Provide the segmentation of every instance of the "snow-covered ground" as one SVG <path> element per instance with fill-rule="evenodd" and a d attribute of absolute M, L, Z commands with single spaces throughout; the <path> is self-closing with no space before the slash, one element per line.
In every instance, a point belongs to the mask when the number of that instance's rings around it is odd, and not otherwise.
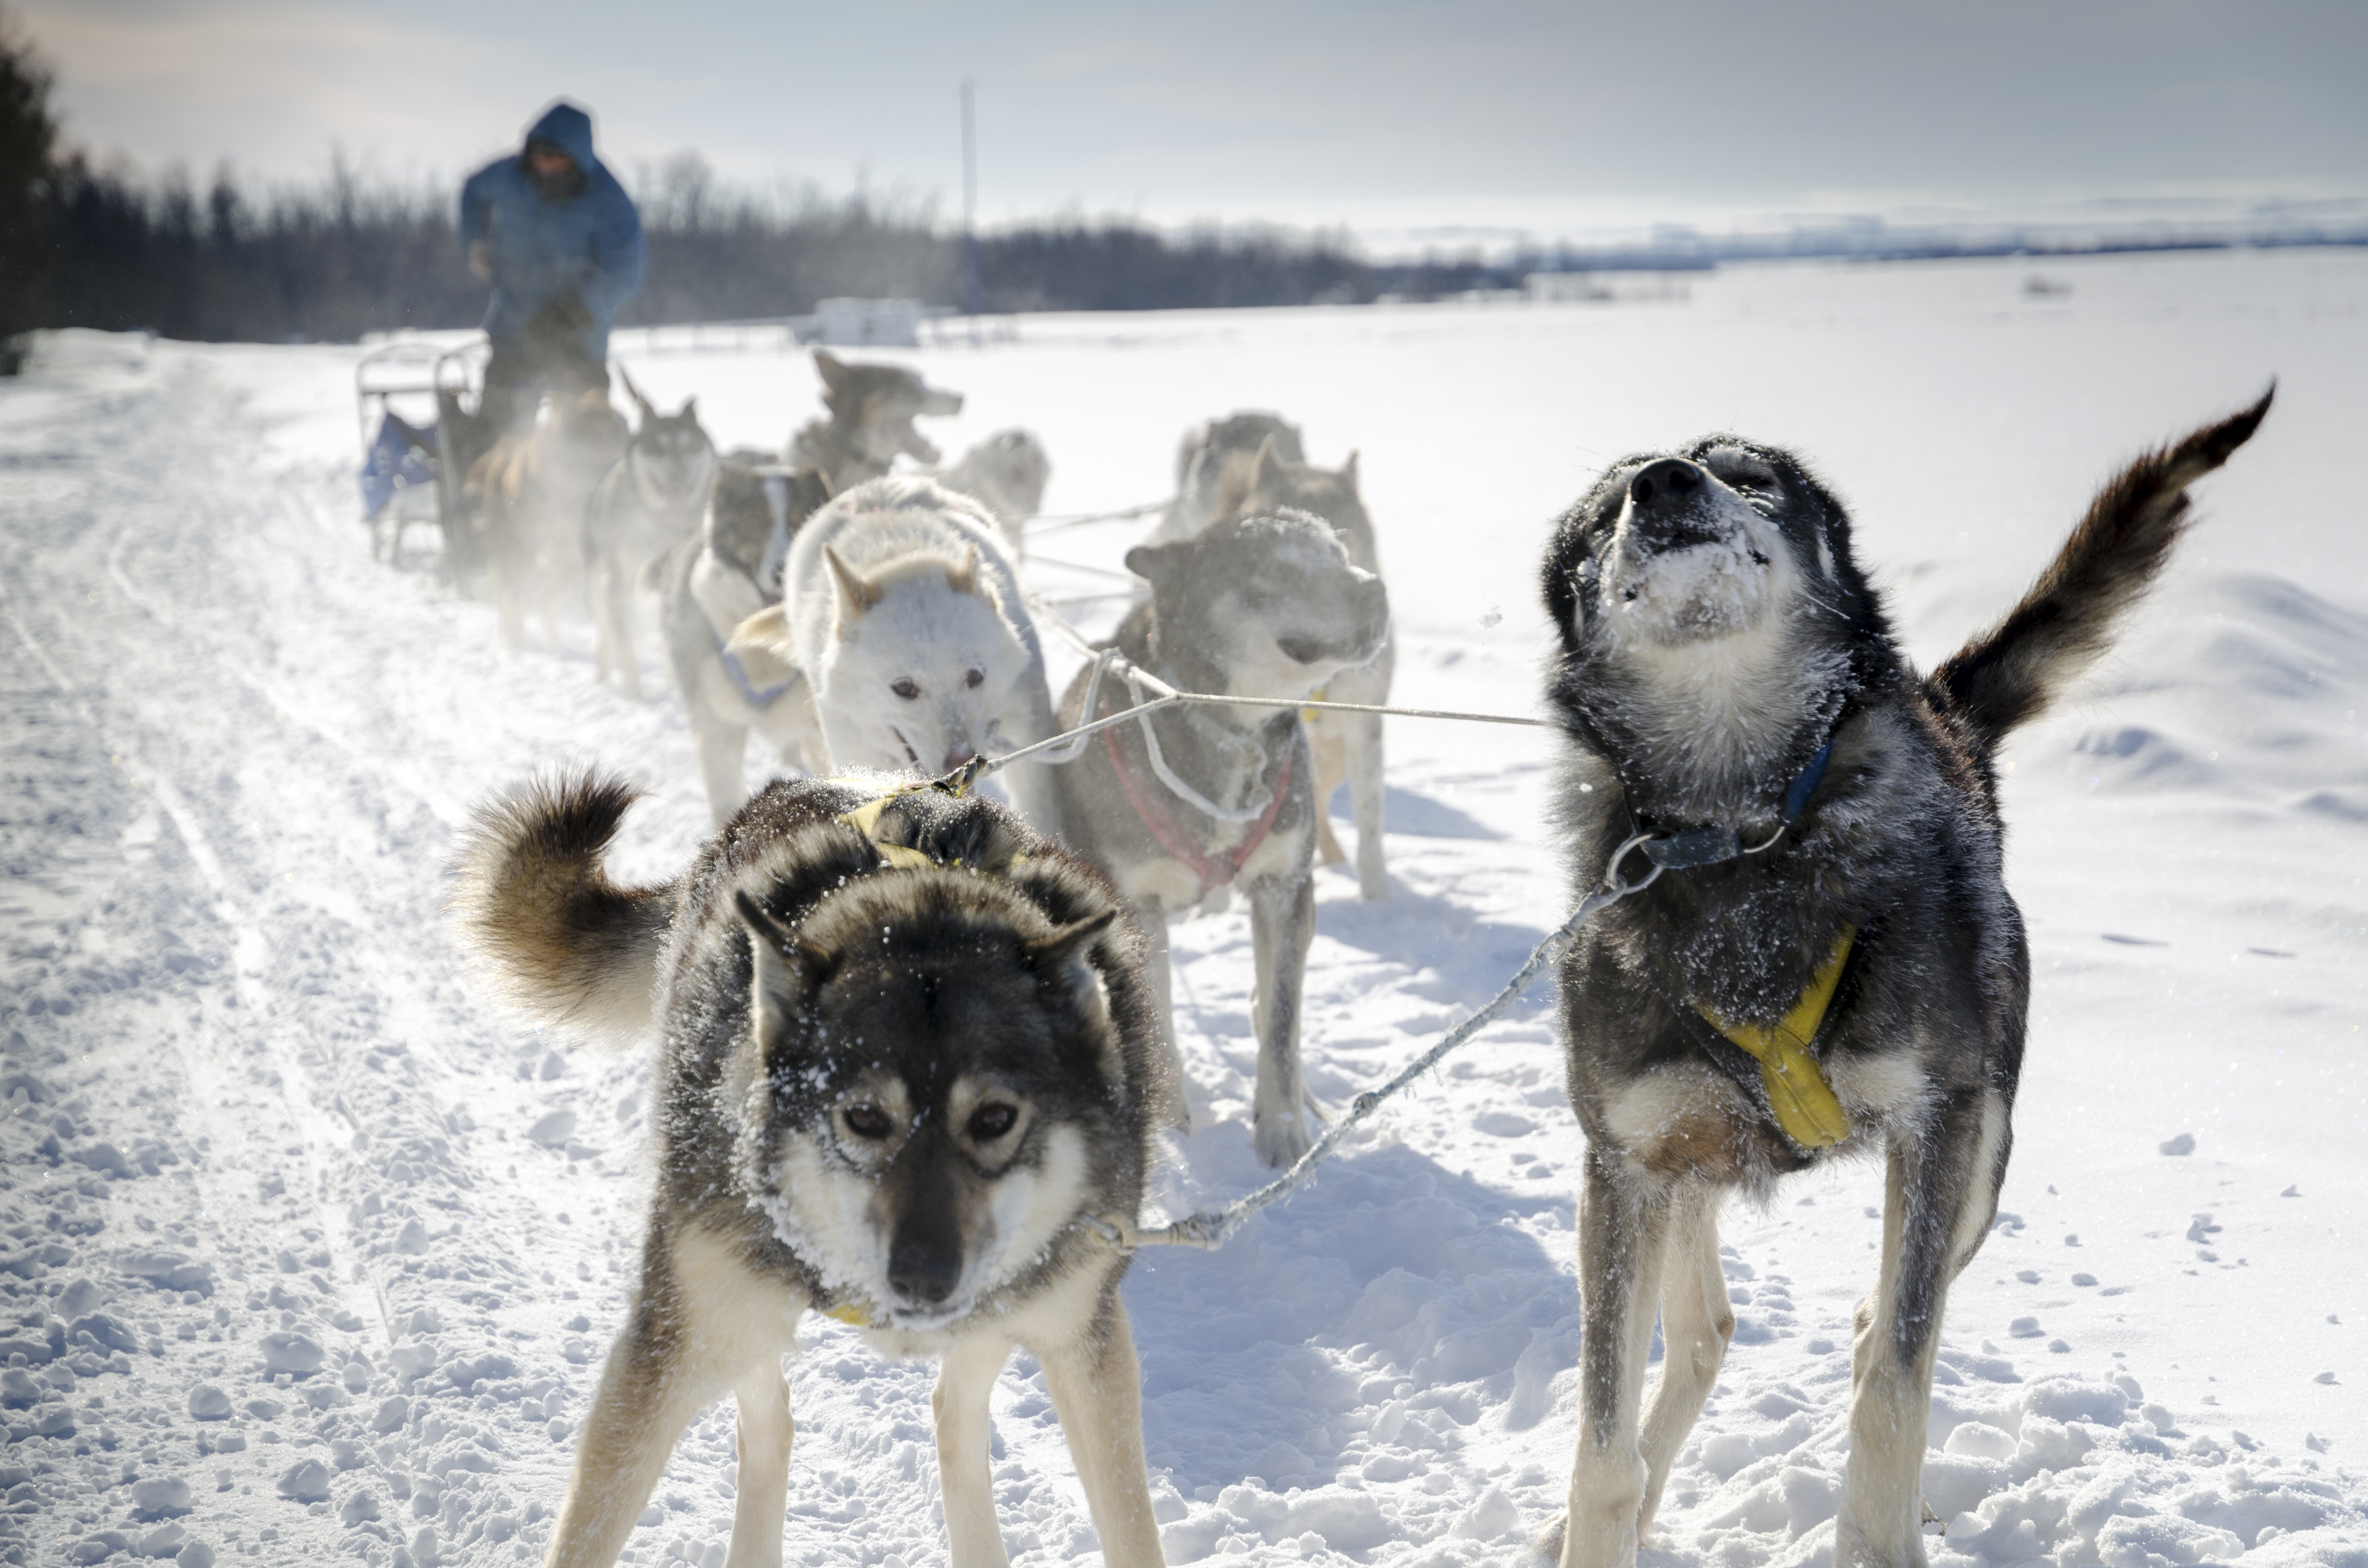
<path fill-rule="evenodd" d="M 970 398 L 947 448 L 1025 422 L 1053 451 L 1056 512 L 1160 496 L 1184 426 L 1238 405 L 1287 411 L 1325 463 L 1359 449 L 1401 629 L 1402 700 L 1531 710 L 1543 628 L 1531 577 L 1549 519 L 1610 457 L 1723 426 L 1799 446 L 1849 496 L 1915 653 L 1929 661 L 1998 610 L 2040 564 L 2111 463 L 2281 382 L 2267 427 L 2203 493 L 2208 521 L 2086 699 L 2018 740 L 2006 802 L 2038 974 L 2016 1153 L 1998 1228 L 1951 1299 L 1926 1475 L 1940 1566 L 2368 1563 L 2368 521 L 2351 472 L 2368 405 L 2368 256 L 2298 253 L 1724 271 L 1655 303 L 1027 318 L 1018 341 L 905 356 Z M 639 1242 L 645 1070 L 634 1058 L 552 1048 L 472 990 L 441 922 L 449 858 L 471 801 L 541 766 L 594 759 L 645 782 L 624 853 L 643 873 L 679 865 L 705 824 L 688 735 L 661 676 L 639 707 L 591 684 L 588 648 L 505 653 L 489 608 L 370 561 L 353 497 L 352 348 L 201 347 L 64 334 L 0 392 L 0 1559 L 506 1563 L 537 1557 Z M 1148 1448 L 1170 1558 L 1501 1563 L 1557 1509 L 1572 1442 L 1574 1130 L 1543 990 L 1222 1253 L 1145 1255 L 1125 1286 L 1143 1355 Z M 1391 730 L 1392 900 L 1365 905 L 1338 869 L 1322 874 L 1306 1041 L 1314 1087 L 1338 1105 L 1488 994 L 1568 906 L 1541 819 L 1549 758 L 1537 733 L 1400 722 Z M 1651 1564 L 1825 1564 L 1842 1459 L 1849 1310 L 1873 1275 L 1878 1176 L 1861 1166 L 1812 1175 L 1725 1221 L 1738 1339 L 1671 1485 Z M 800 1424 L 785 1539 L 793 1562 L 941 1563 L 925 1366 L 883 1364 L 838 1324 L 817 1321 L 790 1373 Z M 1250 1187 L 1247 926 L 1238 913 L 1178 928 L 1179 1007 L 1197 1132 L 1172 1143 L 1158 1201 L 1177 1212 Z M 1097 1548 L 1040 1378 L 1023 1358 L 996 1396 L 996 1490 L 1017 1562 L 1086 1560 Z M 694 391 L 720 438 L 776 445 L 815 400 L 800 357 L 631 355 L 637 380 L 664 403 Z M 685 1438 L 628 1558 L 720 1562 L 734 1485 L 728 1401 Z M 1089 592 L 1132 530 L 1105 525 L 1041 537 L 1044 590 Z"/>

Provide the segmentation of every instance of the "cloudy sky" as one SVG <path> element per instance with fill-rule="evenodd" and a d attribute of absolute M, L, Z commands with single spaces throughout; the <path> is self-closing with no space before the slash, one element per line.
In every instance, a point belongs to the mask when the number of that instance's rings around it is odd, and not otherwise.
<path fill-rule="evenodd" d="M 204 173 L 224 160 L 252 176 L 297 176 L 325 169 L 333 144 L 388 177 L 448 177 L 509 146 L 538 107 L 564 93 L 596 110 L 604 154 L 624 175 L 694 147 L 727 179 L 902 192 L 960 207 L 958 84 L 977 80 L 983 216 L 989 221 L 1065 210 L 1448 233 L 1459 224 L 1582 233 L 1657 219 L 1804 211 L 2021 210 L 2103 200 L 2368 196 L 2368 6 L 2356 0 L 1800 0 L 1604 5 L 1520 0 L 1206 0 L 1155 6 L 1078 0 L 1015 6 L 576 0 L 565 6 L 459 0 L 17 0 L 16 13 L 54 67 L 69 138 L 83 146 Z"/>

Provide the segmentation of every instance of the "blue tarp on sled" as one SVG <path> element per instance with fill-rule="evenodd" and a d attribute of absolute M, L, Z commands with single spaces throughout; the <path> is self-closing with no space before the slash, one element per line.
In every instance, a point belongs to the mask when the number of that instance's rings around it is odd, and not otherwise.
<path fill-rule="evenodd" d="M 365 520 L 375 520 L 399 493 L 416 486 L 433 488 L 437 479 L 430 458 L 435 443 L 434 426 L 416 427 L 390 411 L 384 415 L 360 470 L 359 482 Z"/>

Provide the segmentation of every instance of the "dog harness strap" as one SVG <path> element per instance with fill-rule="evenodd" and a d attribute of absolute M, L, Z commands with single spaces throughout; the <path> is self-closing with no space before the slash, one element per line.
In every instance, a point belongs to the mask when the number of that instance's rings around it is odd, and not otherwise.
<path fill-rule="evenodd" d="M 920 849 L 881 837 L 880 818 L 891 803 L 901 797 L 935 787 L 933 781 L 897 786 L 870 798 L 863 803 L 836 819 L 870 840 L 890 868 L 926 869 L 944 864 Z M 1014 853 L 1004 871 L 1015 870 L 1029 862 L 1028 855 Z M 832 783 L 858 789 L 872 788 L 867 781 L 834 778 Z"/>
<path fill-rule="evenodd" d="M 1782 819 L 1788 825 L 1797 819 L 1823 778 L 1831 756 L 1834 743 L 1830 734 L 1809 764 L 1789 787 L 1784 797 Z"/>
<path fill-rule="evenodd" d="M 1193 869 L 1205 893 L 1233 882 L 1247 858 L 1269 835 L 1284 798 L 1295 761 L 1296 744 L 1287 751 L 1265 811 L 1236 845 L 1227 850 L 1208 854 L 1193 844 L 1180 824 L 1156 801 L 1128 761 L 1119 736 L 1121 725 L 1102 731 L 1105 746 L 1126 797 L 1141 822 L 1168 853 Z"/>
<path fill-rule="evenodd" d="M 1705 1004 L 1695 1003 L 1695 1010 L 1725 1037 L 1760 1063 L 1762 1085 L 1780 1130 L 1804 1149 L 1826 1148 L 1842 1142 L 1850 1134 L 1850 1123 L 1822 1068 L 1810 1050 L 1831 1002 L 1854 942 L 1855 927 L 1845 926 L 1804 992 L 1786 1016 L 1773 1026 L 1729 1023 Z"/>

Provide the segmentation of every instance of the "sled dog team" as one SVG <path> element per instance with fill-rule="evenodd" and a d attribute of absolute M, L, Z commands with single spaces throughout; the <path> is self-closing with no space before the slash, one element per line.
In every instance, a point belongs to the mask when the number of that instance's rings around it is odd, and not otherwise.
<path fill-rule="evenodd" d="M 549 1023 L 621 1040 L 655 1034 L 662 1078 L 656 1185 L 638 1288 L 586 1419 L 548 1562 L 613 1562 L 689 1419 L 728 1389 L 739 1410 L 733 1565 L 779 1564 L 792 1424 L 780 1363 L 809 1309 L 850 1320 L 884 1353 L 940 1359 L 933 1406 L 945 1521 L 955 1568 L 1006 1562 L 988 1471 L 988 1393 L 1015 1345 L 1040 1359 L 1108 1562 L 1161 1562 L 1142 1445 L 1138 1369 L 1105 1216 L 1136 1217 L 1158 1129 L 1184 1118 L 1168 1007 L 1166 917 L 1242 889 L 1255 934 L 1256 1149 L 1287 1165 L 1312 1142 L 1297 1017 L 1326 798 L 1345 773 L 1354 797 L 1360 887 L 1382 897 L 1379 729 L 1269 707 L 1185 706 L 1082 737 L 1066 765 L 1015 764 L 1008 803 L 917 782 L 1049 737 L 1134 702 L 1122 679 L 1081 673 L 1056 709 L 1017 572 L 1017 527 L 1042 494 L 1042 450 L 1022 436 L 935 479 L 884 474 L 898 452 L 935 462 L 910 419 L 949 403 L 906 372 L 825 362 L 832 417 L 797 434 L 791 465 L 720 465 L 689 539 L 655 553 L 648 521 L 692 463 L 613 470 L 592 498 L 586 552 L 597 583 L 652 582 L 720 830 L 672 882 L 620 886 L 603 863 L 632 792 L 599 775 L 535 782 L 484 808 L 463 860 L 462 929 L 517 1004 Z M 1879 1275 L 1855 1315 L 1849 1453 L 1833 1546 L 1836 1564 L 1922 1564 L 1925 1425 L 1946 1291 L 1987 1233 L 2008 1159 L 2030 983 L 2023 923 L 2003 882 L 1996 762 L 2002 744 L 2102 653 L 2192 519 L 2187 491 L 2253 435 L 2269 396 L 2124 466 L 2014 608 L 1927 675 L 1907 663 L 1834 492 L 1796 455 L 1725 434 L 1614 462 L 1554 527 L 1540 582 L 1557 640 L 1544 690 L 1564 754 L 1554 835 L 1579 894 L 1660 874 L 1583 927 L 1557 969 L 1571 1099 L 1586 1141 L 1577 1227 L 1583 1335 L 1567 1506 L 1530 1555 L 1565 1564 L 1632 1564 L 1736 1325 L 1717 1258 L 1720 1201 L 1835 1157 L 1880 1158 L 1887 1174 Z M 1187 435 L 1173 504 L 1127 564 L 1150 588 L 1112 640 L 1123 659 L 1180 689 L 1246 697 L 1386 699 L 1391 622 L 1355 472 L 1311 469 L 1292 426 L 1240 414 Z M 741 799 L 742 748 L 751 729 L 807 774 Z M 1667 1349 L 1648 1401 L 1644 1375 L 1656 1320 Z"/>

